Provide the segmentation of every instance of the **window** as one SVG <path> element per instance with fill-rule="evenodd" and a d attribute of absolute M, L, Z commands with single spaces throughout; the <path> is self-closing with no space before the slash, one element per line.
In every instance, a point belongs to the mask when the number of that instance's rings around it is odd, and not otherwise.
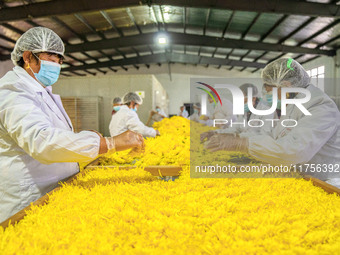
<path fill-rule="evenodd" d="M 325 68 L 324 66 L 320 66 L 306 71 L 311 78 L 311 83 L 315 85 L 315 86 L 319 88 L 323 91 L 324 91 L 324 78 Z"/>

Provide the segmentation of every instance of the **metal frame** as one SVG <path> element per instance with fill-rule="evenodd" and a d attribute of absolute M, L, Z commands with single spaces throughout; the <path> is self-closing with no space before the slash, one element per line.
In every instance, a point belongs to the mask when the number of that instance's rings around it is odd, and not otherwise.
<path fill-rule="evenodd" d="M 261 16 L 262 13 L 257 13 L 257 14 L 251 22 L 247 28 L 242 34 L 240 39 L 243 40 L 248 33 L 255 24 L 260 16 Z M 233 52 L 235 48 L 233 48 L 229 54 L 228 53 L 227 57 L 228 59 Z M 248 50 L 246 54 L 239 59 L 242 61 L 244 57 L 245 56 L 252 50 Z M 235 67 L 232 67 L 228 69 L 229 71 L 233 69 Z"/>
<path fill-rule="evenodd" d="M 224 48 L 250 49 L 255 50 L 260 50 L 282 52 L 311 54 L 333 56 L 335 55 L 335 51 L 331 50 L 311 49 L 311 48 L 296 46 L 289 46 L 285 45 L 250 41 L 234 39 L 228 39 L 216 37 L 188 34 L 170 32 L 166 32 L 172 44 L 213 47 Z M 65 52 L 69 53 L 98 50 L 124 47 L 128 47 L 154 44 L 154 40 L 158 33 L 149 33 L 123 37 L 121 38 L 105 39 L 98 41 L 69 45 Z"/>
<path fill-rule="evenodd" d="M 294 9 L 291 1 L 286 0 L 280 1 L 255 0 L 222 1 L 213 2 L 206 0 L 193 1 L 167 0 L 146 0 L 141 4 L 148 4 L 153 14 L 159 31 L 163 28 L 168 34 L 172 44 L 184 45 L 184 59 L 190 61 L 187 63 L 198 65 L 205 63 L 207 67 L 211 64 L 220 63 L 218 68 L 226 64 L 219 59 L 214 57 L 219 47 L 232 49 L 227 55 L 225 61 L 231 57 L 234 49 L 247 49 L 246 53 L 240 57 L 240 63 L 247 62 L 242 60 L 253 50 L 266 51 L 254 59 L 255 64 L 264 65 L 257 62 L 268 52 L 285 52 L 268 61 L 268 63 L 283 56 L 287 53 L 298 53 L 297 59 L 306 54 L 318 55 L 304 62 L 310 61 L 322 55 L 333 56 L 337 53 L 333 50 L 320 49 L 324 46 L 340 39 L 340 35 L 312 48 L 303 47 L 302 45 L 340 23 L 340 19 L 335 20 L 321 29 L 317 31 L 294 46 L 283 45 L 284 42 L 300 31 L 320 16 L 329 17 L 340 17 L 340 8 L 334 0 L 327 4 L 302 1 L 294 2 Z M 79 52 L 89 59 L 95 60 L 97 64 L 113 62 L 128 63 L 132 59 L 140 60 L 145 59 L 135 47 L 146 45 L 151 50 L 151 55 L 160 60 L 159 65 L 163 63 L 160 54 L 155 54 L 150 46 L 154 44 L 154 38 L 157 33 L 142 34 L 142 29 L 137 23 L 129 7 L 139 4 L 134 0 L 121 0 L 113 1 L 105 0 L 89 1 L 85 6 L 82 0 L 55 0 L 43 2 L 24 4 L 20 6 L 10 7 L 5 5 L 1 10 L 0 25 L 22 35 L 22 30 L 4 22 L 30 18 L 25 21 L 33 26 L 37 25 L 32 18 L 47 17 L 68 30 L 84 43 L 72 45 L 66 42 L 66 53 L 71 58 L 85 66 L 89 66 L 85 61 L 74 57 L 72 53 Z M 269 35 L 288 17 L 293 14 L 312 16 L 287 35 L 283 37 L 276 43 L 263 43 L 264 39 Z M 256 42 L 244 40 L 246 36 L 263 12 L 272 13 L 283 13 L 284 15 Z M 240 39 L 229 39 L 225 37 L 235 14 L 235 10 L 257 12 L 256 16 L 242 34 Z M 104 9 L 118 8 L 124 7 L 131 20 L 138 31 L 140 35 L 125 36 L 122 30 L 117 27 Z M 220 37 L 206 36 L 211 12 L 213 8 L 233 10 Z M 107 39 L 102 32 L 96 31 L 80 13 L 86 11 L 96 11 L 97 9 L 103 17 L 119 35 L 119 38 Z M 165 22 L 162 5 L 183 6 L 183 27 L 184 33 L 167 32 L 169 25 Z M 188 20 L 187 7 L 196 7 L 207 8 L 203 30 L 203 35 L 186 34 Z M 80 34 L 56 16 L 65 14 L 72 14 L 88 28 L 94 34 L 100 36 L 101 40 L 89 42 L 85 35 Z M 185 54 L 187 45 L 199 46 L 197 59 L 193 61 L 190 55 Z M 106 54 L 102 50 L 112 48 L 127 61 L 113 60 L 113 56 Z M 200 56 L 201 51 L 204 46 L 215 47 L 212 57 L 206 57 Z M 171 47 L 165 48 L 165 55 L 169 57 L 167 63 L 174 62 L 178 60 Z M 97 51 L 104 57 L 110 61 L 101 62 L 87 53 L 92 50 Z M 129 46 L 137 58 L 127 58 L 120 48 Z M 11 43 L 16 43 L 13 39 L 0 34 L 0 38 Z M 9 55 L 0 54 L 0 61 L 10 59 Z M 155 11 L 158 6 L 162 19 L 159 21 Z M 12 49 L 5 46 L 0 46 L 1 50 L 12 52 Z M 115 72 L 118 71 L 110 66 L 104 66 Z M 68 63 L 70 69 L 75 67 L 72 63 Z M 148 69 L 151 63 L 135 63 L 145 64 Z M 97 71 L 106 74 L 98 66 Z M 86 70 L 84 71 L 92 75 L 97 74 Z M 139 67 L 135 64 L 128 64 L 134 66 L 138 71 Z M 243 65 L 241 71 L 245 70 L 248 66 Z M 122 65 L 122 69 L 129 70 Z M 233 69 L 232 65 L 229 70 Z M 184 63 L 181 59 L 180 63 Z"/>
<path fill-rule="evenodd" d="M 338 19 L 336 20 L 322 28 L 300 42 L 295 46 L 297 46 L 299 47 L 316 37 L 327 31 L 332 28 L 336 25 L 340 23 L 340 19 Z M 269 63 L 281 57 L 286 54 L 282 54 L 277 57 L 268 61 L 268 63 Z M 262 54 L 253 61 L 256 61 L 263 57 L 267 52 L 263 53 L 265 54 Z M 315 59 L 318 58 L 318 57 L 319 56 L 311 58 L 311 59 L 304 62 L 302 64 Z M 305 54 L 301 54 L 294 59 L 297 59 L 303 56 Z M 334 38 L 331 39 L 323 44 L 324 45 L 325 45 L 331 40 L 333 41 Z M 259 70 L 258 68 L 251 72 L 253 73 Z M 318 45 L 318 46 L 314 48 L 319 48 L 322 46 Z"/>
<path fill-rule="evenodd" d="M 214 65 L 237 66 L 243 67 L 264 68 L 265 64 L 250 62 L 217 58 L 206 57 L 202 56 L 185 54 L 169 53 L 160 53 L 162 54 L 157 54 L 145 56 L 124 59 L 107 61 L 98 63 L 81 65 L 82 66 L 75 66 L 64 68 L 63 67 L 62 72 L 74 71 L 90 69 L 111 67 L 115 66 L 139 64 L 144 64 L 171 63 L 180 63 L 199 64 L 203 65 L 210 64 Z"/>

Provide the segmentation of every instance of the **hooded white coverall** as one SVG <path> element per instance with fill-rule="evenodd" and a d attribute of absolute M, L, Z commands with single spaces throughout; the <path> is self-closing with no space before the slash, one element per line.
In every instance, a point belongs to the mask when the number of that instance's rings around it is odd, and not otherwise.
<path fill-rule="evenodd" d="M 79 171 L 78 164 L 73 162 L 89 161 L 98 155 L 100 138 L 96 133 L 89 131 L 84 131 L 74 134 L 71 122 L 63 108 L 60 97 L 52 94 L 51 88 L 44 88 L 21 67 L 17 66 L 0 79 L 0 196 L 0 222 L 5 220 L 57 186 L 58 182 L 71 176 Z"/>
<path fill-rule="evenodd" d="M 273 164 L 284 164 L 288 165 L 303 164 L 309 164 L 308 168 L 304 165 L 302 174 L 308 174 L 325 181 L 332 179 L 330 182 L 334 185 L 340 187 L 340 179 L 337 180 L 333 178 L 340 178 L 340 114 L 338 109 L 333 100 L 312 84 L 305 88 L 310 91 L 311 95 L 310 101 L 302 105 L 312 114 L 311 116 L 305 115 L 294 105 L 287 105 L 287 115 L 281 116 L 280 122 L 285 119 L 295 119 L 298 123 L 297 127 L 283 127 L 280 123 L 273 129 L 271 135 L 263 135 L 251 136 L 249 139 L 249 152 L 255 159 Z M 296 98 L 302 98 L 305 96 L 298 94 Z M 294 123 L 286 122 L 291 125 Z M 318 164 L 321 168 L 317 169 Z M 314 167 L 310 164 L 316 164 Z M 330 167 L 334 168 L 332 171 Z"/>

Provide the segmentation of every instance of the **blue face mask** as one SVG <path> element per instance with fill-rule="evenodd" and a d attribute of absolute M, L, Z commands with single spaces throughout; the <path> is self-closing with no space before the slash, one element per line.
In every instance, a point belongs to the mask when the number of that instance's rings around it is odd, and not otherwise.
<path fill-rule="evenodd" d="M 135 106 L 132 110 L 136 112 L 137 112 L 137 108 Z"/>
<path fill-rule="evenodd" d="M 155 111 L 160 112 L 160 109 L 158 108 L 155 109 L 157 110 Z"/>
<path fill-rule="evenodd" d="M 198 109 L 194 109 L 194 113 L 197 113 L 197 115 L 199 111 L 198 110 Z"/>
<path fill-rule="evenodd" d="M 121 107 L 119 106 L 114 106 L 113 108 L 117 113 L 119 111 Z"/>
<path fill-rule="evenodd" d="M 247 103 L 245 104 L 244 105 L 244 112 L 246 113 L 250 111 L 250 110 Z"/>
<path fill-rule="evenodd" d="M 38 73 L 34 73 L 32 69 L 31 70 L 38 81 L 45 86 L 50 86 L 54 84 L 58 80 L 61 68 L 60 64 L 49 61 L 41 60 L 35 55 L 34 56 L 39 59 L 40 63 L 40 69 Z"/>

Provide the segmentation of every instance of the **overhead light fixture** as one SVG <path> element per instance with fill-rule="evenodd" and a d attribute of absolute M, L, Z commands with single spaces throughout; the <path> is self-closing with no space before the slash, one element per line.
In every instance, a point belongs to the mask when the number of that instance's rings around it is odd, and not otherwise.
<path fill-rule="evenodd" d="M 161 46 L 165 46 L 169 44 L 169 39 L 167 34 L 162 32 L 160 34 L 159 32 L 155 38 L 155 43 Z"/>
<path fill-rule="evenodd" d="M 162 36 L 158 37 L 158 43 L 160 44 L 164 44 L 162 45 L 167 44 L 167 38 L 165 36 Z"/>

